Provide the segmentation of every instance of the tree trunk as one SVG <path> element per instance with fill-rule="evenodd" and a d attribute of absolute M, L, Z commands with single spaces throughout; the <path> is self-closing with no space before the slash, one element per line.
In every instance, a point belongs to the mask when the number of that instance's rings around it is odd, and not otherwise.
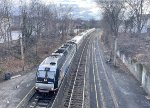
<path fill-rule="evenodd" d="M 24 52 L 23 48 L 24 50 L 23 46 L 22 37 L 20 36 L 19 35 L 20 39 L 21 51 L 21 57 L 23 65 L 22 67 L 22 71 L 24 71 L 25 64 L 24 57 Z"/>
<path fill-rule="evenodd" d="M 116 55 L 117 47 L 117 43 L 118 39 L 116 38 L 115 38 L 114 51 L 114 60 L 113 58 L 114 62 L 113 60 L 114 66 L 116 66 Z"/>

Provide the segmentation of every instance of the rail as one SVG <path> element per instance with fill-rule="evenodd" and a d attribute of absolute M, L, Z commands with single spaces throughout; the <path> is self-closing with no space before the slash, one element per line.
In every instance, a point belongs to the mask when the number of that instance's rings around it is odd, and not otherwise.
<path fill-rule="evenodd" d="M 28 102 L 35 93 L 35 87 L 33 87 L 29 92 L 22 100 L 17 106 L 16 108 L 24 108 L 28 103 Z"/>

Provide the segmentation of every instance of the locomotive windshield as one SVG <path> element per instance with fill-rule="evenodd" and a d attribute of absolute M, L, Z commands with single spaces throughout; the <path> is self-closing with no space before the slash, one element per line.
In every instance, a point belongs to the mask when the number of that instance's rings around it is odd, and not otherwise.
<path fill-rule="evenodd" d="M 44 78 L 47 76 L 47 78 L 49 78 L 53 79 L 54 77 L 54 75 L 55 71 L 47 71 L 41 70 L 37 72 L 37 77 Z M 46 74 L 46 72 L 47 72 L 47 73 Z"/>
<path fill-rule="evenodd" d="M 45 78 L 46 75 L 46 71 L 41 70 L 37 72 L 37 77 L 41 78 Z"/>
<path fill-rule="evenodd" d="M 51 71 L 47 72 L 47 78 L 49 78 L 53 79 L 54 77 L 54 75 L 55 71 Z"/>

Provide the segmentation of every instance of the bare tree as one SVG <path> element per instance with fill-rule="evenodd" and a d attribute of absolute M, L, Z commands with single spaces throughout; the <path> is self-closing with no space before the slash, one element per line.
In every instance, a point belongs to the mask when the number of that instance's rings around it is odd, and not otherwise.
<path fill-rule="evenodd" d="M 30 12 L 29 12 L 31 20 L 33 21 L 31 21 L 33 28 L 33 34 L 34 32 L 33 38 L 35 42 L 35 48 L 36 46 L 35 51 L 36 59 L 35 59 L 38 63 L 38 57 L 37 59 L 38 55 L 38 40 L 40 40 L 42 33 L 42 29 L 44 28 L 43 21 L 44 20 L 42 14 L 42 10 L 44 6 L 41 4 L 40 4 L 39 0 L 32 0 L 30 8 Z"/>
<path fill-rule="evenodd" d="M 125 34 L 129 29 L 130 34 L 135 24 L 135 17 L 133 16 L 130 17 L 128 19 L 124 20 L 124 24 L 125 28 L 124 27 L 125 31 L 124 29 Z"/>
<path fill-rule="evenodd" d="M 0 38 L 3 43 L 4 43 L 3 46 L 2 50 L 1 54 L 2 52 L 5 56 L 7 56 L 5 55 L 10 56 L 10 44 L 11 44 L 10 42 L 12 41 L 11 32 L 11 4 L 10 0 L 1 0 L 0 5 L 1 5 L 0 10 L 0 15 L 1 13 L 0 18 L 0 27 L 1 35 L 0 33 L 1 37 Z"/>
<path fill-rule="evenodd" d="M 131 11 L 133 17 L 134 16 L 135 17 L 134 22 L 135 20 L 135 27 L 137 28 L 136 31 L 139 35 L 140 34 L 144 26 L 147 22 L 148 19 L 144 16 L 147 14 L 149 14 L 150 10 L 149 11 L 149 6 L 150 0 L 126 0 L 126 2 L 128 5 L 126 6 L 130 9 L 128 10 Z"/>
<path fill-rule="evenodd" d="M 103 10 L 103 20 L 105 24 L 105 28 L 103 28 L 107 31 L 109 31 L 110 35 L 110 41 L 109 41 L 111 44 L 110 43 L 111 47 L 111 57 L 110 57 L 111 59 L 113 55 L 114 65 L 116 65 L 116 57 L 117 41 L 118 35 L 120 24 L 121 26 L 122 19 L 124 15 L 124 3 L 122 0 L 121 2 L 118 0 L 114 0 L 110 1 L 106 0 L 99 0 L 97 3 L 100 5 Z"/>
<path fill-rule="evenodd" d="M 22 69 L 24 70 L 25 64 L 25 60 L 27 59 L 26 55 L 28 52 L 28 48 L 30 48 L 31 42 L 31 38 L 33 30 L 33 27 L 31 17 L 29 15 L 29 8 L 25 2 L 21 1 L 20 0 L 21 4 L 20 9 L 21 22 L 21 26 L 20 24 L 21 28 L 21 33 L 22 33 L 20 42 L 21 48 L 21 56 L 23 65 Z"/>
<path fill-rule="evenodd" d="M 58 29 L 59 27 L 59 32 L 61 36 L 62 40 L 64 40 L 64 37 L 68 35 L 69 32 L 67 32 L 71 29 L 69 28 L 72 21 L 71 17 L 72 19 L 71 10 L 73 8 L 66 6 L 60 4 L 58 8 L 57 6 L 58 10 L 57 8 L 57 18 L 59 22 L 58 27 L 59 25 Z"/>

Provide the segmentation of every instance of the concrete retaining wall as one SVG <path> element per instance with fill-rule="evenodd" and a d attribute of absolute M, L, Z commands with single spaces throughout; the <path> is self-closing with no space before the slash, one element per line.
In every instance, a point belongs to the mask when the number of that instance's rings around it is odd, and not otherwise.
<path fill-rule="evenodd" d="M 150 74 L 149 69 L 144 66 L 143 64 L 139 63 L 135 60 L 130 58 L 131 57 L 128 57 L 124 54 L 119 51 L 117 51 L 117 55 L 127 67 L 134 76 L 141 84 L 141 85 L 148 94 L 150 97 Z"/>

